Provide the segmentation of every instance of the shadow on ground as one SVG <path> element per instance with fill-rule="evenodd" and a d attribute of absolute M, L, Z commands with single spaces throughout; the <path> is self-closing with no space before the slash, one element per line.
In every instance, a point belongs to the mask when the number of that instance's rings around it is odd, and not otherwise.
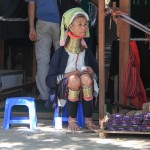
<path fill-rule="evenodd" d="M 81 131 L 77 133 L 72 133 L 67 130 L 66 126 L 65 125 L 63 130 L 56 130 L 51 126 L 52 122 L 49 120 L 38 120 L 38 125 L 37 130 L 32 131 L 27 128 L 28 127 L 22 126 L 13 126 L 8 130 L 3 130 L 2 128 L 3 120 L 1 117 L 0 122 L 1 126 L 0 131 L 0 149 L 3 150 L 52 150 L 50 149 L 57 150 L 90 150 L 141 150 L 139 149 L 145 150 L 149 150 L 150 145 L 149 140 L 149 136 L 145 136 L 125 135 L 112 135 L 105 139 L 100 139 L 97 133 L 83 132 L 87 130 L 81 128 Z"/>

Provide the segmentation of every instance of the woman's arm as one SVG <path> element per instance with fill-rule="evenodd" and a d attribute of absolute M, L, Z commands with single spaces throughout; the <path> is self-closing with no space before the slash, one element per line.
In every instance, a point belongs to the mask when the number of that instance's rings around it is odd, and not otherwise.
<path fill-rule="evenodd" d="M 52 57 L 49 65 L 49 69 L 48 74 L 46 78 L 46 85 L 50 88 L 55 88 L 57 85 L 57 77 L 60 73 L 59 71 L 60 57 L 60 53 L 62 53 L 62 49 L 61 48 L 56 51 L 55 52 Z"/>
<path fill-rule="evenodd" d="M 89 61 L 85 61 L 85 62 L 89 63 L 87 64 L 86 65 L 91 67 L 93 71 L 96 75 L 98 77 L 99 72 L 98 69 L 98 63 L 96 59 L 91 50 L 87 49 L 86 52 L 86 56 L 87 58 L 85 59 Z"/>

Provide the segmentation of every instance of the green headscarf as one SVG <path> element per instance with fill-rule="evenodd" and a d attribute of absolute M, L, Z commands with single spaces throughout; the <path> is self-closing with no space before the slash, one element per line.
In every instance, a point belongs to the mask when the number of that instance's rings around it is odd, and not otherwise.
<path fill-rule="evenodd" d="M 88 21 L 89 19 L 89 18 L 86 12 L 82 9 L 78 7 L 70 9 L 64 13 L 62 17 L 61 28 L 60 42 L 60 46 L 64 46 L 66 37 L 65 32 L 65 30 L 69 31 L 69 26 L 72 22 L 75 17 L 80 14 L 84 15 Z M 89 29 L 86 36 L 87 37 L 89 37 Z"/>

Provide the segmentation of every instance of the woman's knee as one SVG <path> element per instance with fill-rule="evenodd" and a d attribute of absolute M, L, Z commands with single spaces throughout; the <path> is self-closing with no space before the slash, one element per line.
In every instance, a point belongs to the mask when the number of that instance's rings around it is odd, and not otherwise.
<path fill-rule="evenodd" d="M 91 79 L 90 75 L 86 74 L 83 74 L 81 77 L 81 82 L 82 86 L 89 85 L 87 86 L 92 86 L 93 82 L 92 77 Z"/>
<path fill-rule="evenodd" d="M 83 95 L 83 99 L 87 101 L 94 99 L 93 98 L 93 81 L 91 77 L 89 77 L 91 76 L 87 74 L 83 74 L 81 77 L 82 91 Z"/>
<path fill-rule="evenodd" d="M 70 76 L 68 80 L 68 100 L 73 101 L 71 102 L 75 102 L 79 100 L 80 88 L 80 84 L 81 86 L 80 82 L 80 78 L 78 76 L 72 75 L 74 76 Z"/>
<path fill-rule="evenodd" d="M 75 75 L 71 76 L 70 76 L 68 80 L 68 88 L 72 90 L 79 90 L 81 85 L 81 82 L 79 77 Z"/>

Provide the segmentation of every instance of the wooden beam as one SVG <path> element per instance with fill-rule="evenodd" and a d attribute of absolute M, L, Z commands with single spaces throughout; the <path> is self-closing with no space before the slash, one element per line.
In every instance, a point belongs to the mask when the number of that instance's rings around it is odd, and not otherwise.
<path fill-rule="evenodd" d="M 126 68 L 129 54 L 129 47 L 130 31 L 130 25 L 127 23 L 121 20 L 119 20 L 119 25 L 118 23 L 119 31 L 119 36 L 120 40 L 119 47 L 119 103 L 122 104 L 123 104 L 123 97 L 122 88 L 123 80 L 125 69 Z M 130 2 L 132 1 L 128 0 L 120 0 L 120 6 L 119 6 L 121 11 L 130 15 Z"/>
<path fill-rule="evenodd" d="M 4 40 L 0 40 L 0 69 L 4 69 Z"/>
<path fill-rule="evenodd" d="M 104 35 L 105 31 L 104 29 L 105 21 L 104 16 L 105 18 L 104 14 L 104 10 L 105 0 L 99 0 L 98 3 L 98 52 L 99 68 L 99 83 L 100 87 L 99 102 L 99 123 L 101 127 L 102 128 L 103 128 L 103 124 L 105 107 L 105 73 L 104 58 L 105 38 L 105 33 Z"/>

